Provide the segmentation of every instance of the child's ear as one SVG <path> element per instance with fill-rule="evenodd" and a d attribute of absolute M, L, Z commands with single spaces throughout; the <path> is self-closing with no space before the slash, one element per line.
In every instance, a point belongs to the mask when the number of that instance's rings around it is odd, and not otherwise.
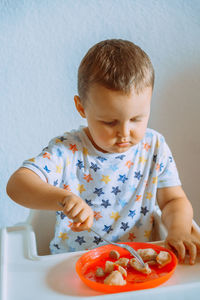
<path fill-rule="evenodd" d="M 85 118 L 86 118 L 85 113 L 85 112 L 84 108 L 82 104 L 79 96 L 75 95 L 74 98 L 75 105 L 77 110 L 82 117 Z"/>

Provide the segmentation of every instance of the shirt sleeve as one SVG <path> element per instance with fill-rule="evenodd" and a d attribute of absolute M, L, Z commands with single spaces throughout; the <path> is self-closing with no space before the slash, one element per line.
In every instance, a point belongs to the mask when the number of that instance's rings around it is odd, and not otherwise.
<path fill-rule="evenodd" d="M 22 167 L 28 168 L 29 169 L 36 173 L 42 180 L 52 185 L 60 187 L 62 182 L 63 174 L 66 165 L 65 156 L 66 158 L 65 151 L 65 147 L 59 139 L 60 138 L 56 138 L 51 140 L 48 146 L 49 147 L 44 148 L 41 153 L 37 156 L 33 158 L 24 161 L 22 165 Z"/>
<path fill-rule="evenodd" d="M 159 159 L 157 163 L 158 175 L 158 183 L 157 187 L 160 188 L 175 186 L 179 186 L 182 184 L 181 183 L 176 165 L 170 149 L 165 141 L 164 137 L 161 137 L 159 153 Z"/>

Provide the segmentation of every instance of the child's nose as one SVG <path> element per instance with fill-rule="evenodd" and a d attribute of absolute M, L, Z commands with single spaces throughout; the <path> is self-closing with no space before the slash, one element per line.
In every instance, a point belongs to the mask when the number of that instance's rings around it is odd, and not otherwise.
<path fill-rule="evenodd" d="M 130 127 L 128 123 L 124 123 L 119 126 L 119 130 L 118 131 L 121 137 L 128 137 L 130 134 Z"/>

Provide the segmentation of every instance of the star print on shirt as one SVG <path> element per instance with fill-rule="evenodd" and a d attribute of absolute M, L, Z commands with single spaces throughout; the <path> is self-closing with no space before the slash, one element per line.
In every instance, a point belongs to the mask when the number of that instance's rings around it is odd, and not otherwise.
<path fill-rule="evenodd" d="M 160 170 L 161 172 L 164 167 L 164 164 L 162 162 L 160 165 Z"/>
<path fill-rule="evenodd" d="M 45 165 L 44 170 L 48 173 L 52 172 L 51 171 L 51 170 L 48 169 L 47 165 Z"/>
<path fill-rule="evenodd" d="M 63 212 L 56 212 L 57 216 L 58 214 L 62 220 L 67 217 L 66 216 Z"/>
<path fill-rule="evenodd" d="M 122 191 L 119 189 L 119 186 L 115 186 L 117 187 L 112 187 L 112 192 L 110 193 L 114 193 L 116 195 Z"/>
<path fill-rule="evenodd" d="M 46 152 L 43 154 L 43 158 L 47 158 L 50 159 L 51 157 L 50 153 Z"/>
<path fill-rule="evenodd" d="M 130 210 L 129 211 L 128 217 L 129 215 L 132 219 L 136 214 L 136 212 L 135 211 L 137 210 Z"/>
<path fill-rule="evenodd" d="M 78 151 L 76 144 L 72 145 L 74 144 L 70 144 L 70 146 L 69 150 L 73 150 L 72 151 L 74 155 L 76 151 Z"/>
<path fill-rule="evenodd" d="M 103 241 L 100 237 L 94 236 L 94 238 L 93 242 L 98 245 L 100 242 L 104 242 Z"/>
<path fill-rule="evenodd" d="M 95 188 L 95 191 L 93 193 L 98 195 L 99 198 L 103 193 L 104 195 L 103 188 Z"/>
<path fill-rule="evenodd" d="M 78 236 L 76 240 L 74 241 L 80 244 L 78 245 L 82 245 L 82 244 L 87 242 L 84 240 L 84 236 Z"/>
<path fill-rule="evenodd" d="M 173 161 L 173 157 L 171 156 L 169 156 L 169 160 L 171 164 Z"/>
<path fill-rule="evenodd" d="M 75 165 L 78 166 L 79 169 L 84 168 L 83 161 L 78 160 L 77 164 Z"/>
<path fill-rule="evenodd" d="M 85 201 L 89 206 L 93 206 L 92 201 L 93 200 L 89 200 L 85 199 Z"/>
<path fill-rule="evenodd" d="M 120 201 L 119 199 L 119 202 L 122 208 L 123 208 L 129 203 L 127 202 L 126 201 L 121 199 Z"/>
<path fill-rule="evenodd" d="M 120 229 L 123 229 L 125 231 L 129 228 L 128 223 L 129 222 L 124 223 L 126 222 L 121 222 L 121 226 Z"/>
<path fill-rule="evenodd" d="M 122 155 L 124 154 L 120 155 L 114 158 L 117 159 L 123 160 L 126 156 L 127 155 Z"/>
<path fill-rule="evenodd" d="M 127 179 L 128 181 L 128 179 L 124 173 L 124 175 L 120 175 L 119 173 L 119 176 L 118 181 L 122 181 L 124 184 Z"/>
<path fill-rule="evenodd" d="M 62 157 L 63 152 L 58 148 L 57 151 L 57 155 L 58 157 Z"/>
<path fill-rule="evenodd" d="M 110 233 L 110 231 L 113 231 L 111 224 L 110 226 L 104 225 L 104 229 L 101 231 L 104 231 L 108 233 Z"/>
<path fill-rule="evenodd" d="M 103 157 L 99 156 L 96 158 L 102 162 L 106 161 L 107 159 Z"/>
<path fill-rule="evenodd" d="M 143 207 L 141 207 L 141 209 L 140 213 L 144 214 L 144 217 L 147 213 L 148 212 L 150 211 L 147 209 L 147 206 Z"/>
<path fill-rule="evenodd" d="M 157 155 L 153 155 L 153 160 L 156 164 L 157 159 Z"/>
<path fill-rule="evenodd" d="M 114 172 L 119 169 L 116 165 L 110 165 L 110 169 Z"/>
<path fill-rule="evenodd" d="M 53 244 L 53 246 L 59 250 L 60 248 L 58 244 Z"/>
<path fill-rule="evenodd" d="M 58 178 L 55 182 L 54 180 L 54 186 L 58 185 Z"/>
<path fill-rule="evenodd" d="M 109 206 L 111 206 L 110 202 L 108 201 L 110 200 L 102 200 L 101 206 L 104 206 L 106 208 Z"/>
<path fill-rule="evenodd" d="M 98 164 L 94 164 L 92 161 L 91 164 L 90 168 L 94 170 L 95 173 L 98 169 L 101 169 L 96 165 Z"/>
<path fill-rule="evenodd" d="M 137 178 L 139 181 L 142 176 L 143 178 L 143 176 L 140 171 L 136 172 L 135 173 L 134 179 L 135 178 Z"/>

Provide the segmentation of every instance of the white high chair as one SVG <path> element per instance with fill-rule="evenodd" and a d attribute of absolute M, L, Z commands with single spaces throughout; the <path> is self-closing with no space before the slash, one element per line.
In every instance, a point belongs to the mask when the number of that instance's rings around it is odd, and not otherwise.
<path fill-rule="evenodd" d="M 104 295 L 90 289 L 81 282 L 75 270 L 76 263 L 79 258 L 85 251 L 49 255 L 49 241 L 54 237 L 55 212 L 34 210 L 31 213 L 27 223 L 23 224 L 19 224 L 13 227 L 3 228 L 0 233 L 0 300 L 33 300 L 37 299 L 60 300 L 64 299 L 67 300 L 82 300 L 96 300 L 100 295 L 99 299 L 112 300 L 114 295 Z M 141 299 L 146 300 L 152 299 L 157 300 L 170 298 L 172 300 L 182 299 L 187 300 L 191 299 L 195 300 L 199 299 L 200 283 L 200 257 L 194 266 L 183 265 L 183 264 L 178 265 L 172 277 L 166 282 L 159 287 L 152 289 L 142 290 L 116 294 L 114 296 L 116 300 L 129 300 L 133 299 L 137 300 Z M 154 227 L 152 239 L 161 245 L 167 233 L 165 228 L 161 221 L 159 208 L 154 212 Z M 200 229 L 194 221 L 193 223 L 192 232 L 200 238 Z"/>
<path fill-rule="evenodd" d="M 31 210 L 28 220 L 27 224 L 29 224 L 33 230 L 35 234 L 37 247 L 38 255 L 46 255 L 50 253 L 49 246 L 50 242 L 52 239 L 54 235 L 54 229 L 56 220 L 56 216 L 55 211 L 54 211 L 53 211 Z M 164 240 L 167 234 L 166 228 L 165 227 L 161 221 L 161 213 L 158 207 L 157 207 L 154 213 L 154 227 L 152 237 L 152 241 L 160 241 L 160 242 Z"/>

